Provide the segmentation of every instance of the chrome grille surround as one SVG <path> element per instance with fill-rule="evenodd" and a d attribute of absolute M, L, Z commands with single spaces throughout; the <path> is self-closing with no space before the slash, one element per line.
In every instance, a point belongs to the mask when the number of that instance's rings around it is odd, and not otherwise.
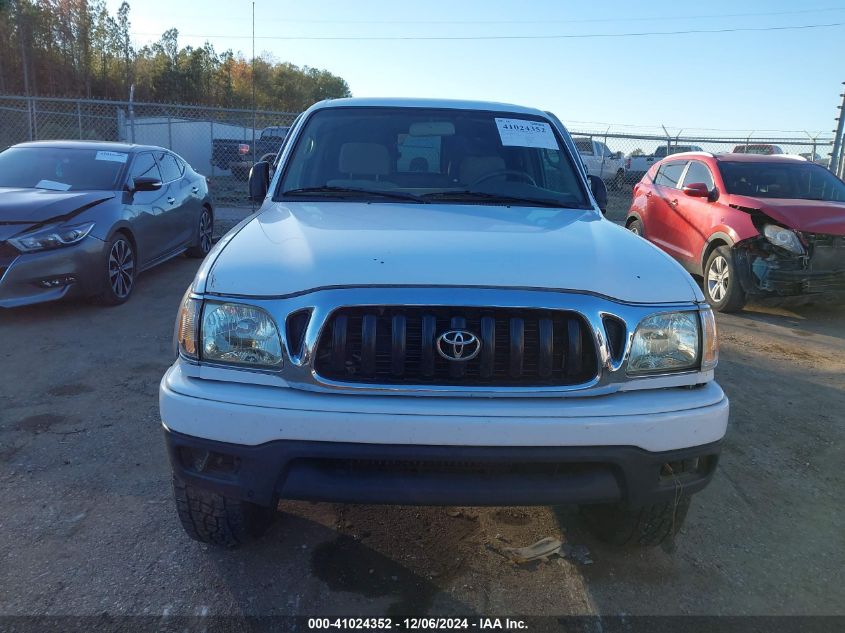
<path fill-rule="evenodd" d="M 697 311 L 707 308 L 705 303 L 687 302 L 652 304 L 623 303 L 607 297 L 578 291 L 529 288 L 365 286 L 316 289 L 312 291 L 277 297 L 250 297 L 216 294 L 192 295 L 197 298 L 259 306 L 273 316 L 282 338 L 284 365 L 281 370 L 257 370 L 221 365 L 182 357 L 190 375 L 212 377 L 202 373 L 202 368 L 218 368 L 227 371 L 214 374 L 215 379 L 233 379 L 239 382 L 285 386 L 307 390 L 343 394 L 439 395 L 499 397 L 581 395 L 599 395 L 619 390 L 620 385 L 636 380 L 626 376 L 626 367 L 634 332 L 639 322 L 649 315 L 679 311 Z M 333 313 L 340 308 L 371 307 L 393 306 L 471 306 L 487 308 L 563 311 L 575 313 L 586 321 L 594 343 L 598 370 L 592 378 L 578 384 L 558 385 L 505 386 L 359 383 L 327 379 L 316 371 L 316 351 L 319 340 Z M 300 354 L 290 354 L 285 325 L 288 315 L 305 309 L 312 310 Z M 604 323 L 608 318 L 625 323 L 624 350 L 617 354 L 611 351 Z M 668 376 L 674 377 L 701 373 L 699 369 L 656 375 L 635 379 L 641 382 Z M 264 374 L 260 380 L 249 377 Z"/>

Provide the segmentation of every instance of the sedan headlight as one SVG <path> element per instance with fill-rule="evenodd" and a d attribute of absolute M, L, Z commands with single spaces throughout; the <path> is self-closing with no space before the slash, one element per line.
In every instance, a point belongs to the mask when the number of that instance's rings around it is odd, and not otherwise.
<path fill-rule="evenodd" d="M 775 245 L 788 251 L 799 255 L 803 255 L 805 250 L 797 234 L 792 230 L 773 224 L 766 224 L 763 231 L 764 235 L 768 241 Z"/>
<path fill-rule="evenodd" d="M 7 240 L 21 252 L 31 252 L 56 248 L 78 243 L 88 235 L 96 224 L 92 222 L 68 226 L 53 227 L 26 234 Z"/>
<path fill-rule="evenodd" d="M 633 338 L 628 365 L 628 373 L 634 375 L 690 370 L 698 368 L 700 360 L 699 355 L 701 337 L 699 323 L 699 313 L 694 311 L 655 314 L 645 318 L 638 325 Z"/>
<path fill-rule="evenodd" d="M 278 329 L 271 316 L 261 308 L 242 304 L 207 302 L 204 307 L 200 332 L 202 341 L 199 360 L 228 364 L 261 368 L 279 368 L 282 363 L 281 341 Z"/>

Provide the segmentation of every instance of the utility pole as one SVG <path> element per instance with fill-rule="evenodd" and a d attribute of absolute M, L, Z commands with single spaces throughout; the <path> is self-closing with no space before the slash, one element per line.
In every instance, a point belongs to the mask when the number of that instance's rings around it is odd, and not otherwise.
<path fill-rule="evenodd" d="M 841 176 L 840 172 L 841 156 L 843 149 L 843 135 L 845 132 L 845 90 L 841 95 L 843 99 L 842 105 L 838 106 L 839 114 L 836 119 L 838 122 L 837 129 L 834 130 L 835 134 L 829 167 L 830 171 L 837 175 Z M 841 83 L 845 86 L 845 81 Z"/>
<path fill-rule="evenodd" d="M 252 108 L 253 112 L 252 131 L 252 160 L 254 166 L 257 162 L 255 129 L 256 127 L 256 95 L 255 72 L 256 67 L 255 52 L 255 3 L 253 0 L 252 5 L 252 70 L 251 74 L 252 84 Z M 255 202 L 253 199 L 252 204 L 252 210 L 255 211 Z"/>

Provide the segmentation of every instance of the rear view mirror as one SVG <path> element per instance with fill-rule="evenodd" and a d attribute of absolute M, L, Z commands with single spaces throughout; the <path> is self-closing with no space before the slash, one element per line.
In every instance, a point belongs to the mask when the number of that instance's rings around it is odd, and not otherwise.
<path fill-rule="evenodd" d="M 705 183 L 691 183 L 683 187 L 683 192 L 690 197 L 707 198 L 710 196 L 710 190 Z"/>
<path fill-rule="evenodd" d="M 250 200 L 258 202 L 262 201 L 266 196 L 269 188 L 270 172 L 270 163 L 266 161 L 259 161 L 254 164 L 249 173 L 249 196 Z"/>
<path fill-rule="evenodd" d="M 430 122 L 416 122 L 411 124 L 408 132 L 410 136 L 453 136 L 455 133 L 455 125 L 450 121 L 432 121 Z"/>
<path fill-rule="evenodd" d="M 156 191 L 161 189 L 163 185 L 161 181 L 153 177 L 139 177 L 132 180 L 130 183 L 131 190 L 135 192 L 150 191 Z"/>
<path fill-rule="evenodd" d="M 602 179 L 596 176 L 588 175 L 588 180 L 590 184 L 591 191 L 599 208 L 603 214 L 606 214 L 608 199 L 607 187 Z"/>

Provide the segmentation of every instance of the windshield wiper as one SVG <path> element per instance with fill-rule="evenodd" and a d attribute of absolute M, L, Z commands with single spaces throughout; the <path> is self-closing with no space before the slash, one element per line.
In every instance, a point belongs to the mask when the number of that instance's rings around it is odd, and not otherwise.
<path fill-rule="evenodd" d="M 558 200 L 547 198 L 538 198 L 514 196 L 484 192 L 465 190 L 457 191 L 443 191 L 426 194 L 421 197 L 427 200 L 453 201 L 466 201 L 497 202 L 506 204 L 562 208 L 568 206 Z"/>
<path fill-rule="evenodd" d="M 426 203 L 427 201 L 416 195 L 407 192 L 388 190 L 374 190 L 362 188 L 332 186 L 324 185 L 326 186 L 308 187 L 288 190 L 283 192 L 283 195 L 315 195 L 326 194 L 339 197 L 343 197 L 346 194 L 352 194 L 358 196 L 362 194 L 378 196 L 384 198 L 398 199 L 418 203 Z"/>

